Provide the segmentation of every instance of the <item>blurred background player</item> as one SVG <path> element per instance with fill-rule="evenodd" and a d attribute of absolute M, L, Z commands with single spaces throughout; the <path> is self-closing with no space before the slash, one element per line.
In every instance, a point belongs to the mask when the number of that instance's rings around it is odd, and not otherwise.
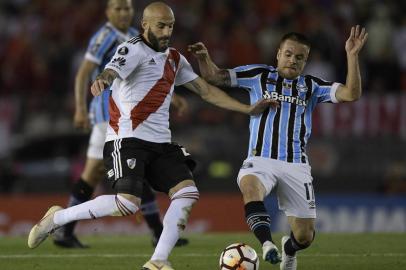
<path fill-rule="evenodd" d="M 102 95 L 93 98 L 90 105 L 90 120 L 87 108 L 87 94 L 89 90 L 89 82 L 92 78 L 92 76 L 101 72 L 114 54 L 118 45 L 134 36 L 140 34 L 135 28 L 131 27 L 134 12 L 131 0 L 107 0 L 106 14 L 108 22 L 101 27 L 91 39 L 84 59 L 81 64 L 76 76 L 75 87 L 75 103 L 74 126 L 87 131 L 91 128 L 91 133 L 85 166 L 80 179 L 73 186 L 69 201 L 68 206 L 73 206 L 88 201 L 92 197 L 95 187 L 104 179 L 105 175 L 103 160 L 103 150 L 109 118 L 108 107 L 108 99 L 110 95 L 110 90 L 104 91 Z M 145 220 L 153 234 L 152 242 L 155 247 L 163 228 L 155 195 L 149 186 L 145 185 L 143 189 L 141 210 Z M 83 248 L 88 246 L 82 244 L 77 238 L 74 233 L 76 222 L 72 222 L 58 229 L 54 235 L 54 243 L 58 246 L 69 248 Z M 185 100 L 178 96 L 174 96 L 172 102 L 180 114 L 186 109 L 187 104 Z M 188 239 L 180 238 L 175 246 L 181 246 L 188 243 Z"/>
<path fill-rule="evenodd" d="M 309 247 L 314 240 L 315 232 L 316 204 L 311 169 L 305 149 L 311 133 L 313 110 L 318 103 L 335 103 L 356 101 L 360 98 L 362 91 L 358 55 L 369 35 L 358 25 L 351 28 L 350 34 L 345 44 L 345 50 L 347 54 L 347 77 L 345 85 L 326 81 L 310 75 L 302 75 L 310 50 L 310 42 L 304 35 L 292 32 L 282 36 L 277 54 L 277 68 L 262 64 L 247 65 L 228 70 L 218 68 L 211 59 L 203 43 L 192 44 L 189 48 L 197 57 L 203 77 L 217 86 L 239 87 L 248 91 L 252 103 L 263 97 L 279 101 L 281 106 L 277 109 L 268 109 L 260 116 L 252 116 L 250 122 L 250 135 L 248 155 L 240 170 L 237 181 L 243 196 L 247 224 L 262 245 L 263 259 L 275 264 L 281 261 L 280 270 L 297 270 L 296 252 Z M 264 199 L 274 189 L 276 189 L 280 211 L 284 211 L 291 229 L 291 235 L 282 237 L 282 258 L 280 258 L 279 251 L 272 239 L 270 227 L 271 221 L 264 204 Z"/>

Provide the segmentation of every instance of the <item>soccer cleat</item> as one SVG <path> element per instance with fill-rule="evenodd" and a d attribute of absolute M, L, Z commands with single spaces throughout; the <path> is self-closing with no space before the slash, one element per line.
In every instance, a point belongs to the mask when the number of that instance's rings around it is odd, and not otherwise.
<path fill-rule="evenodd" d="M 45 214 L 43 217 L 31 230 L 28 237 L 28 247 L 32 249 L 37 247 L 38 246 L 51 234 L 60 226 L 56 225 L 53 221 L 53 219 L 55 212 L 56 212 L 63 209 L 62 207 L 58 206 L 52 206 Z"/>
<path fill-rule="evenodd" d="M 89 248 L 89 246 L 82 243 L 79 240 L 75 235 L 71 235 L 67 236 L 60 233 L 59 234 L 58 229 L 54 234 L 53 242 L 56 246 L 64 248 L 79 248 L 77 249 L 85 248 Z"/>
<path fill-rule="evenodd" d="M 263 251 L 263 258 L 264 260 L 269 262 L 272 264 L 276 264 L 280 262 L 281 262 L 281 256 L 280 256 L 278 248 L 270 241 L 266 241 L 263 245 L 262 247 Z"/>
<path fill-rule="evenodd" d="M 175 245 L 175 247 L 179 247 L 184 246 L 189 244 L 189 240 L 185 238 L 179 238 Z M 152 243 L 153 247 L 156 247 L 159 239 L 155 237 L 152 238 Z"/>
<path fill-rule="evenodd" d="M 174 270 L 174 267 L 173 269 L 168 261 L 155 261 L 149 260 L 151 261 L 146 262 L 143 266 L 141 270 Z"/>
<path fill-rule="evenodd" d="M 296 255 L 292 256 L 290 256 L 286 254 L 284 249 L 285 243 L 291 238 L 288 236 L 283 236 L 281 241 L 282 247 L 282 260 L 280 264 L 280 270 L 296 270 L 297 268 L 297 260 Z"/>

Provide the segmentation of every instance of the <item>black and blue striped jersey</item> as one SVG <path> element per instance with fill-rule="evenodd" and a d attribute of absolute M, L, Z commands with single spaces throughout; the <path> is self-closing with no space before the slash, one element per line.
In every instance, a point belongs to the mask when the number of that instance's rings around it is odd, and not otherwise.
<path fill-rule="evenodd" d="M 293 163 L 308 163 L 308 159 L 305 151 L 306 145 L 310 136 L 312 127 L 312 113 L 315 107 L 318 103 L 329 102 L 338 102 L 335 96 L 339 83 L 328 82 L 313 76 L 305 75 L 292 80 L 281 77 L 276 68 L 266 65 L 248 65 L 234 68 L 230 70 L 231 82 L 232 86 L 246 89 L 249 93 L 251 105 L 263 98 L 271 98 L 279 101 L 281 106 L 277 109 L 268 108 L 260 116 L 251 116 L 249 125 L 250 133 L 248 157 L 258 156 L 280 160 Z"/>
<path fill-rule="evenodd" d="M 97 64 L 97 68 L 92 76 L 92 80 L 100 73 L 104 70 L 105 65 L 110 62 L 111 59 L 114 55 L 119 44 L 135 36 L 139 35 L 139 31 L 134 28 L 129 28 L 128 33 L 123 33 L 117 29 L 109 22 L 107 22 L 93 35 L 90 41 L 85 55 L 85 59 Z M 110 90 L 106 89 L 102 94 L 92 99 L 89 108 L 89 114 L 92 124 L 95 124 L 109 121 L 108 106 L 108 101 L 110 94 Z"/>

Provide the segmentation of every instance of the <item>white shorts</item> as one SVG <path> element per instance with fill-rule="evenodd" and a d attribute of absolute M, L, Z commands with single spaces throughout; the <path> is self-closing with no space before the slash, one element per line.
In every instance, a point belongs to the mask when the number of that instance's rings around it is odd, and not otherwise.
<path fill-rule="evenodd" d="M 244 161 L 242 166 L 239 172 L 237 181 L 239 186 L 242 178 L 247 175 L 254 175 L 259 179 L 266 189 L 267 196 L 274 188 L 276 188 L 279 207 L 280 210 L 284 212 L 286 216 L 290 216 L 302 218 L 316 218 L 316 208 L 314 192 L 312 183 L 311 168 L 308 164 L 296 163 L 290 163 L 273 159 L 260 157 L 250 157 Z"/>
<path fill-rule="evenodd" d="M 96 124 L 92 127 L 92 130 L 87 151 L 87 157 L 90 158 L 103 160 L 103 150 L 105 142 L 106 137 L 106 133 L 108 125 L 108 122 L 104 122 Z"/>

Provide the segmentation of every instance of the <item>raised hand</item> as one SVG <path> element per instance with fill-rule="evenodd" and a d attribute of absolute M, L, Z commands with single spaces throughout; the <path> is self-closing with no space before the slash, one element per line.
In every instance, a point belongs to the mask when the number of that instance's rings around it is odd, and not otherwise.
<path fill-rule="evenodd" d="M 201 42 L 197 42 L 197 43 L 190 45 L 188 45 L 188 51 L 192 53 L 196 58 L 204 58 L 209 57 L 209 54 L 207 49 L 203 43 Z"/>
<path fill-rule="evenodd" d="M 279 108 L 279 106 L 280 106 L 278 101 L 271 99 L 262 99 L 249 107 L 251 107 L 249 113 L 251 115 L 256 115 L 260 114 L 268 108 L 270 107 L 273 109 Z"/>
<path fill-rule="evenodd" d="M 357 55 L 364 45 L 367 40 L 368 36 L 368 34 L 365 29 L 366 28 L 362 28 L 360 31 L 360 27 L 361 26 L 357 25 L 355 27 L 351 27 L 351 30 L 350 35 L 345 44 L 345 49 L 347 53 L 353 55 Z"/>

